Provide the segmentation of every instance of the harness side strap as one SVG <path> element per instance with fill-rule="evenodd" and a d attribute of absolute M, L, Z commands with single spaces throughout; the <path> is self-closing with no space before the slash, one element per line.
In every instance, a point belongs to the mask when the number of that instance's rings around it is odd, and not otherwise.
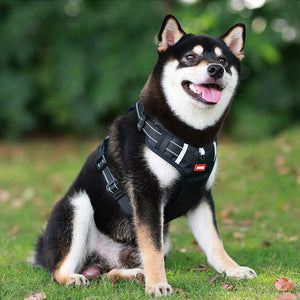
<path fill-rule="evenodd" d="M 113 175 L 109 168 L 105 157 L 105 153 L 107 149 L 108 143 L 108 137 L 106 137 L 106 138 L 99 146 L 96 151 L 96 165 L 98 170 L 101 171 L 104 178 L 106 182 L 106 189 L 109 195 L 113 197 L 115 201 L 117 201 L 123 210 L 128 216 L 132 216 L 132 208 L 130 204 L 130 202 L 127 196 L 124 192 L 120 187 L 118 181 Z"/>

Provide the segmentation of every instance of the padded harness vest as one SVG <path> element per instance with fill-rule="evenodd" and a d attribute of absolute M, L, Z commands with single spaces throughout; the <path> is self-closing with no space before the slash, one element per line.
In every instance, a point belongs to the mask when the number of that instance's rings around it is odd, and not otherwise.
<path fill-rule="evenodd" d="M 216 159 L 216 140 L 206 148 L 198 148 L 188 144 L 183 140 L 170 132 L 162 126 L 154 123 L 145 115 L 140 101 L 137 101 L 135 107 L 138 119 L 137 129 L 145 134 L 145 142 L 147 147 L 174 167 L 180 173 L 181 185 L 180 193 L 173 199 L 169 199 L 164 209 L 164 223 L 166 224 L 175 219 L 183 215 L 192 207 L 197 204 L 203 192 L 209 177 L 213 169 Z M 128 197 L 120 185 L 118 181 L 113 175 L 107 165 L 105 155 L 109 140 L 108 136 L 99 146 L 96 151 L 96 165 L 99 171 L 101 171 L 106 181 L 106 190 L 119 204 L 122 209 L 130 219 L 132 216 L 132 208 Z"/>

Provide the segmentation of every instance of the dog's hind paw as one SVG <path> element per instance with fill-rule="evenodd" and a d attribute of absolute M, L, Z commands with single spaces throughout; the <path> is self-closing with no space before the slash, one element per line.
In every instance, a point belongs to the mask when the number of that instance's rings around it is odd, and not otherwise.
<path fill-rule="evenodd" d="M 249 279 L 253 278 L 257 276 L 256 272 L 250 268 L 241 266 L 238 266 L 238 267 L 230 269 L 225 271 L 226 275 L 227 276 L 232 277 L 238 279 Z"/>
<path fill-rule="evenodd" d="M 74 273 L 69 276 L 65 284 L 67 285 L 65 286 L 75 286 L 73 285 L 80 286 L 89 286 L 89 280 L 83 275 Z"/>
<path fill-rule="evenodd" d="M 134 269 L 114 269 L 107 273 L 107 275 L 106 275 L 108 279 L 112 280 L 118 277 L 126 280 L 129 281 L 132 279 L 134 279 L 140 282 L 143 282 L 144 275 L 144 271 L 145 270 L 136 268 Z"/>
<path fill-rule="evenodd" d="M 158 284 L 153 284 L 148 286 L 147 284 L 146 288 L 146 292 L 155 296 L 155 297 L 170 296 L 173 292 L 173 290 L 171 286 L 167 283 L 156 283 Z"/>

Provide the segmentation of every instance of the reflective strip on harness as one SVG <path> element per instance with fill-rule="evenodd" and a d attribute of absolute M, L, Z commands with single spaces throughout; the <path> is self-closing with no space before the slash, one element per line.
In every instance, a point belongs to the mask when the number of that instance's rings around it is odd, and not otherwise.
<path fill-rule="evenodd" d="M 182 146 L 182 150 L 179 155 L 175 161 L 176 164 L 180 164 L 181 161 L 185 155 L 188 148 L 188 144 L 184 143 L 183 148 Z"/>

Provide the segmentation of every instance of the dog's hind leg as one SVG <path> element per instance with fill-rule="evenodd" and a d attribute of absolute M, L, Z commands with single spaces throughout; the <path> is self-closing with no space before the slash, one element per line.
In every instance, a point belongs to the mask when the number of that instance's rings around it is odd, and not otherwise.
<path fill-rule="evenodd" d="M 257 276 L 254 270 L 247 267 L 240 266 L 228 255 L 223 246 L 223 243 L 219 235 L 216 222 L 213 200 L 211 195 L 211 191 L 206 191 L 203 196 L 199 205 L 187 213 L 187 219 L 193 233 L 199 245 L 204 251 L 206 254 L 208 262 L 219 273 L 225 272 L 227 276 L 234 277 L 238 279 L 243 278 L 253 278 Z"/>
<path fill-rule="evenodd" d="M 88 254 L 88 241 L 90 233 L 90 229 L 94 221 L 93 216 L 94 212 L 88 196 L 85 192 L 80 192 L 75 194 L 69 199 L 73 212 L 72 232 L 69 250 L 57 265 L 53 273 L 53 280 L 61 284 L 70 285 L 88 285 L 89 283 L 88 279 L 83 275 L 78 273 Z"/>

